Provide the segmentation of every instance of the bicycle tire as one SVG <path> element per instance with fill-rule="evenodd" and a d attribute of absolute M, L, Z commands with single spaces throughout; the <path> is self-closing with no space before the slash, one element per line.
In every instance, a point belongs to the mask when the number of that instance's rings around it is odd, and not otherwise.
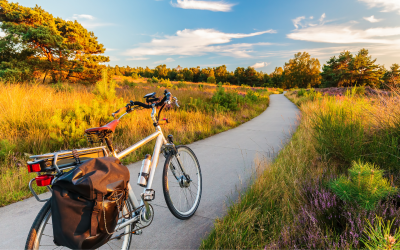
<path fill-rule="evenodd" d="M 51 212 L 51 200 L 48 200 L 42 208 L 36 217 L 29 232 L 26 242 L 25 246 L 25 250 L 36 250 L 40 248 L 40 245 L 41 237 L 45 228 L 40 228 L 42 227 L 42 225 L 45 227 L 44 220 L 50 220 Z M 130 233 L 121 237 L 123 237 L 125 241 L 125 237 L 128 237 L 127 247 L 122 250 L 127 250 L 130 248 L 132 240 L 132 234 Z M 127 206 L 129 206 L 129 210 L 133 208 L 133 204 L 131 200 L 128 198 L 127 202 Z M 129 230 L 133 230 L 133 225 L 131 225 L 131 229 Z"/>
<path fill-rule="evenodd" d="M 184 212 L 180 211 L 177 207 L 178 204 L 174 204 L 174 202 L 171 198 L 170 188 L 174 181 L 170 183 L 168 178 L 168 174 L 170 167 L 170 165 L 174 158 L 176 159 L 175 154 L 169 154 L 166 159 L 164 166 L 163 173 L 163 191 L 165 200 L 168 207 L 170 211 L 175 217 L 179 219 L 184 220 L 191 218 L 195 213 L 200 203 L 202 191 L 202 179 L 200 165 L 196 156 L 192 150 L 189 147 L 180 145 L 181 146 L 176 146 L 176 149 L 180 155 L 181 161 L 185 161 L 186 160 L 181 158 L 183 158 L 183 152 L 190 156 L 191 160 L 195 163 L 195 167 L 197 168 L 197 185 L 198 183 L 195 201 L 188 211 Z M 184 188 L 190 189 L 187 187 L 182 187 L 178 187 L 179 192 L 185 192 Z M 187 165 L 185 169 L 188 172 L 189 165 L 184 163 L 181 164 Z M 177 177 L 173 172 L 174 178 L 172 178 L 172 181 L 175 177 L 176 181 L 178 181 Z M 191 183 L 195 183 L 193 180 Z M 190 190 L 188 192 L 192 193 Z M 175 182 L 179 184 L 179 182 Z M 187 201 L 187 195 L 186 198 Z"/>

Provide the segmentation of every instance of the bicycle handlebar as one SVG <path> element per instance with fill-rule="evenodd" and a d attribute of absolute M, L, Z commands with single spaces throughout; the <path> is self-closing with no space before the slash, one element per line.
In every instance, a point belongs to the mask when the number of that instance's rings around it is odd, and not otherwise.
<path fill-rule="evenodd" d="M 146 109 L 150 109 L 154 106 L 152 104 L 147 104 L 137 101 L 129 101 L 131 102 L 124 107 L 119 109 L 111 115 L 114 117 L 119 114 L 124 112 L 128 112 L 131 111 L 131 107 L 134 106 L 139 106 Z M 179 107 L 177 98 L 172 96 L 171 93 L 166 90 L 165 89 L 164 95 L 165 95 L 163 99 L 159 102 L 154 104 L 155 107 L 157 107 L 161 106 L 165 104 L 172 104 L 170 103 L 174 100 L 177 107 Z"/>

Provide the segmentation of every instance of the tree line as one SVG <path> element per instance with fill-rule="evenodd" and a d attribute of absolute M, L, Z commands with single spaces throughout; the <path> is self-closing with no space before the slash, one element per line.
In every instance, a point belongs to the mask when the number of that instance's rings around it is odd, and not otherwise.
<path fill-rule="evenodd" d="M 93 32 L 88 32 L 78 21 L 67 21 L 50 14 L 37 5 L 32 8 L 22 6 L 17 3 L 10 3 L 6 0 L 0 0 L 0 28 L 5 34 L 0 40 L 0 78 L 5 81 L 21 82 L 40 79 L 44 82 L 48 79 L 52 82 L 84 82 L 93 83 L 98 81 L 101 77 L 101 72 L 106 69 L 111 76 L 116 75 L 151 78 L 153 77 L 181 81 L 217 83 L 262 87 L 293 88 L 367 86 L 383 88 L 389 84 L 398 83 L 400 72 L 399 64 L 393 64 L 388 71 L 382 65 L 376 64 L 376 60 L 371 57 L 366 49 L 362 49 L 356 54 L 345 51 L 336 56 L 331 57 L 322 67 L 318 59 L 312 58 L 308 52 L 298 53 L 281 67 L 276 67 L 271 74 L 256 70 L 252 67 L 238 67 L 233 71 L 228 71 L 226 66 L 202 68 L 198 67 L 186 68 L 167 68 L 165 63 L 154 68 L 107 66 L 103 63 L 109 62 L 109 58 L 103 55 L 105 51 L 103 44 L 99 43 Z"/>

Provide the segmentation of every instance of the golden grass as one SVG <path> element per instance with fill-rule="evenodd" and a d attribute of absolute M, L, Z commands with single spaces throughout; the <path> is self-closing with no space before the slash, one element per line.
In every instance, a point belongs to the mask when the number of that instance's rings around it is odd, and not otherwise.
<path fill-rule="evenodd" d="M 151 92 L 157 92 L 157 96 L 162 96 L 163 89 L 154 84 L 139 83 L 134 87 L 124 86 L 120 82 L 116 94 L 116 98 L 105 100 L 94 94 L 94 87 L 88 87 L 80 85 L 70 85 L 71 89 L 67 87 L 60 89 L 54 88 L 49 85 L 13 84 L 0 84 L 0 142 L 7 142 L 12 149 L 0 162 L 0 194 L 0 207 L 30 196 L 28 188 L 28 181 L 35 174 L 28 174 L 25 165 L 28 159 L 27 155 L 88 146 L 83 135 L 86 128 L 101 126 L 112 120 L 111 113 L 122 107 L 131 100 L 144 101 L 143 96 Z M 169 89 L 173 95 L 178 98 L 181 108 L 164 111 L 161 117 L 169 118 L 171 122 L 163 127 L 164 135 L 173 134 L 177 144 L 186 144 L 209 136 L 234 127 L 255 117 L 267 108 L 269 102 L 268 93 L 262 93 L 263 97 L 253 103 L 240 105 L 239 111 L 224 112 L 213 106 L 213 110 L 205 110 L 205 104 L 209 103 L 212 96 L 215 91 L 215 85 L 204 87 L 202 92 L 198 87 L 189 86 L 178 89 Z M 121 150 L 133 144 L 154 131 L 149 110 L 141 110 L 132 112 L 123 118 L 115 132 L 113 140 L 115 148 Z M 145 153 L 152 153 L 153 144 L 149 144 L 128 156 L 123 162 L 127 164 L 141 159 Z"/>
<path fill-rule="evenodd" d="M 291 93 L 286 94 L 294 103 L 301 103 L 300 108 L 302 112 L 300 124 L 290 141 L 279 154 L 272 164 L 267 162 L 261 167 L 266 169 L 263 174 L 252 183 L 229 208 L 227 215 L 215 221 L 213 231 L 203 240 L 200 249 L 278 249 L 276 243 L 286 237 L 284 231 L 296 222 L 300 207 L 306 202 L 305 187 L 312 186 L 322 186 L 329 181 L 330 177 L 345 173 L 350 164 L 341 154 L 345 149 L 349 152 L 348 158 L 364 158 L 367 162 L 372 161 L 386 170 L 391 170 L 388 164 L 398 160 L 399 153 L 397 149 L 397 156 L 392 153 L 393 159 L 386 157 L 377 157 L 375 153 L 380 152 L 384 155 L 392 149 L 391 145 L 384 140 L 386 134 L 392 133 L 389 139 L 400 138 L 400 111 L 398 103 L 399 99 L 398 91 L 394 91 L 391 97 L 379 96 L 371 98 L 353 96 L 339 97 L 321 97 L 313 101 L 298 97 Z M 316 124 L 322 122 L 321 117 L 332 115 L 333 123 L 323 124 L 327 132 L 317 137 Z M 328 136 L 335 129 L 339 132 L 337 136 L 332 137 L 332 141 L 328 141 L 331 147 L 322 154 L 320 143 L 324 136 Z M 358 138 L 353 130 L 340 130 L 340 126 L 346 126 L 353 123 L 357 124 L 367 138 Z M 364 152 L 357 148 L 347 150 L 356 140 L 361 140 Z M 328 231 L 323 225 L 320 230 Z M 340 237 L 333 233 L 332 237 Z M 331 229 L 334 233 L 337 229 Z"/>

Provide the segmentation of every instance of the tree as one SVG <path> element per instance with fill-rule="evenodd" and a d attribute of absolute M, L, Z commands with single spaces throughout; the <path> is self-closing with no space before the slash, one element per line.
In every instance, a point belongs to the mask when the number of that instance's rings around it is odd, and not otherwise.
<path fill-rule="evenodd" d="M 400 65 L 398 64 L 393 64 L 390 68 L 390 70 L 385 72 L 384 77 L 383 75 L 383 80 L 385 84 L 385 87 L 399 85 L 400 83 Z"/>
<path fill-rule="evenodd" d="M 270 74 L 271 83 L 273 87 L 284 88 L 283 85 L 283 80 L 284 76 L 282 67 L 276 67 L 273 73 Z"/>
<path fill-rule="evenodd" d="M 349 64 L 353 59 L 353 55 L 349 51 L 341 52 L 338 58 L 334 57 L 330 58 L 326 65 L 324 64 L 323 68 L 323 72 L 321 74 L 321 78 L 322 76 L 321 82 L 323 87 L 332 87 L 349 86 L 353 86 L 353 76 L 349 70 Z"/>
<path fill-rule="evenodd" d="M 381 79 L 384 73 L 383 67 L 375 63 L 376 59 L 372 61 L 371 56 L 368 56 L 368 50 L 362 48 L 355 57 L 348 51 L 341 52 L 338 58 L 332 57 L 323 67 L 323 72 L 321 73 L 322 81 L 322 86 L 327 87 L 334 87 L 362 86 L 370 86 L 379 87 L 381 84 Z"/>
<path fill-rule="evenodd" d="M 351 73 L 354 80 L 355 85 L 359 86 L 363 86 L 380 87 L 381 83 L 380 80 L 384 74 L 384 70 L 382 66 L 375 64 L 376 59 L 372 60 L 371 56 L 368 56 L 368 49 L 361 49 L 358 53 L 350 62 L 348 66 L 349 70 Z"/>
<path fill-rule="evenodd" d="M 95 82 L 101 78 L 101 70 L 106 67 L 99 63 L 109 62 L 109 58 L 101 55 L 106 49 L 99 43 L 93 32 L 89 32 L 80 24 L 76 21 L 66 21 L 60 18 L 55 18 L 50 14 L 37 5 L 33 8 L 24 7 L 16 3 L 10 3 L 6 0 L 0 2 L 0 29 L 4 30 L 5 36 L 0 41 L 0 52 L 2 57 L 2 61 L 0 67 L 0 77 L 3 77 L 13 71 L 18 75 L 24 74 L 24 72 L 29 72 L 33 75 L 39 75 L 44 74 L 44 79 L 49 74 L 53 81 L 76 80 Z M 17 60 L 24 63 L 16 63 Z"/>
<path fill-rule="evenodd" d="M 285 88 L 291 88 L 295 87 L 304 88 L 317 87 L 320 83 L 320 64 L 318 59 L 313 58 L 306 52 L 300 52 L 294 55 L 294 59 L 290 59 L 288 63 L 285 63 L 284 70 L 285 73 L 283 81 Z"/>

